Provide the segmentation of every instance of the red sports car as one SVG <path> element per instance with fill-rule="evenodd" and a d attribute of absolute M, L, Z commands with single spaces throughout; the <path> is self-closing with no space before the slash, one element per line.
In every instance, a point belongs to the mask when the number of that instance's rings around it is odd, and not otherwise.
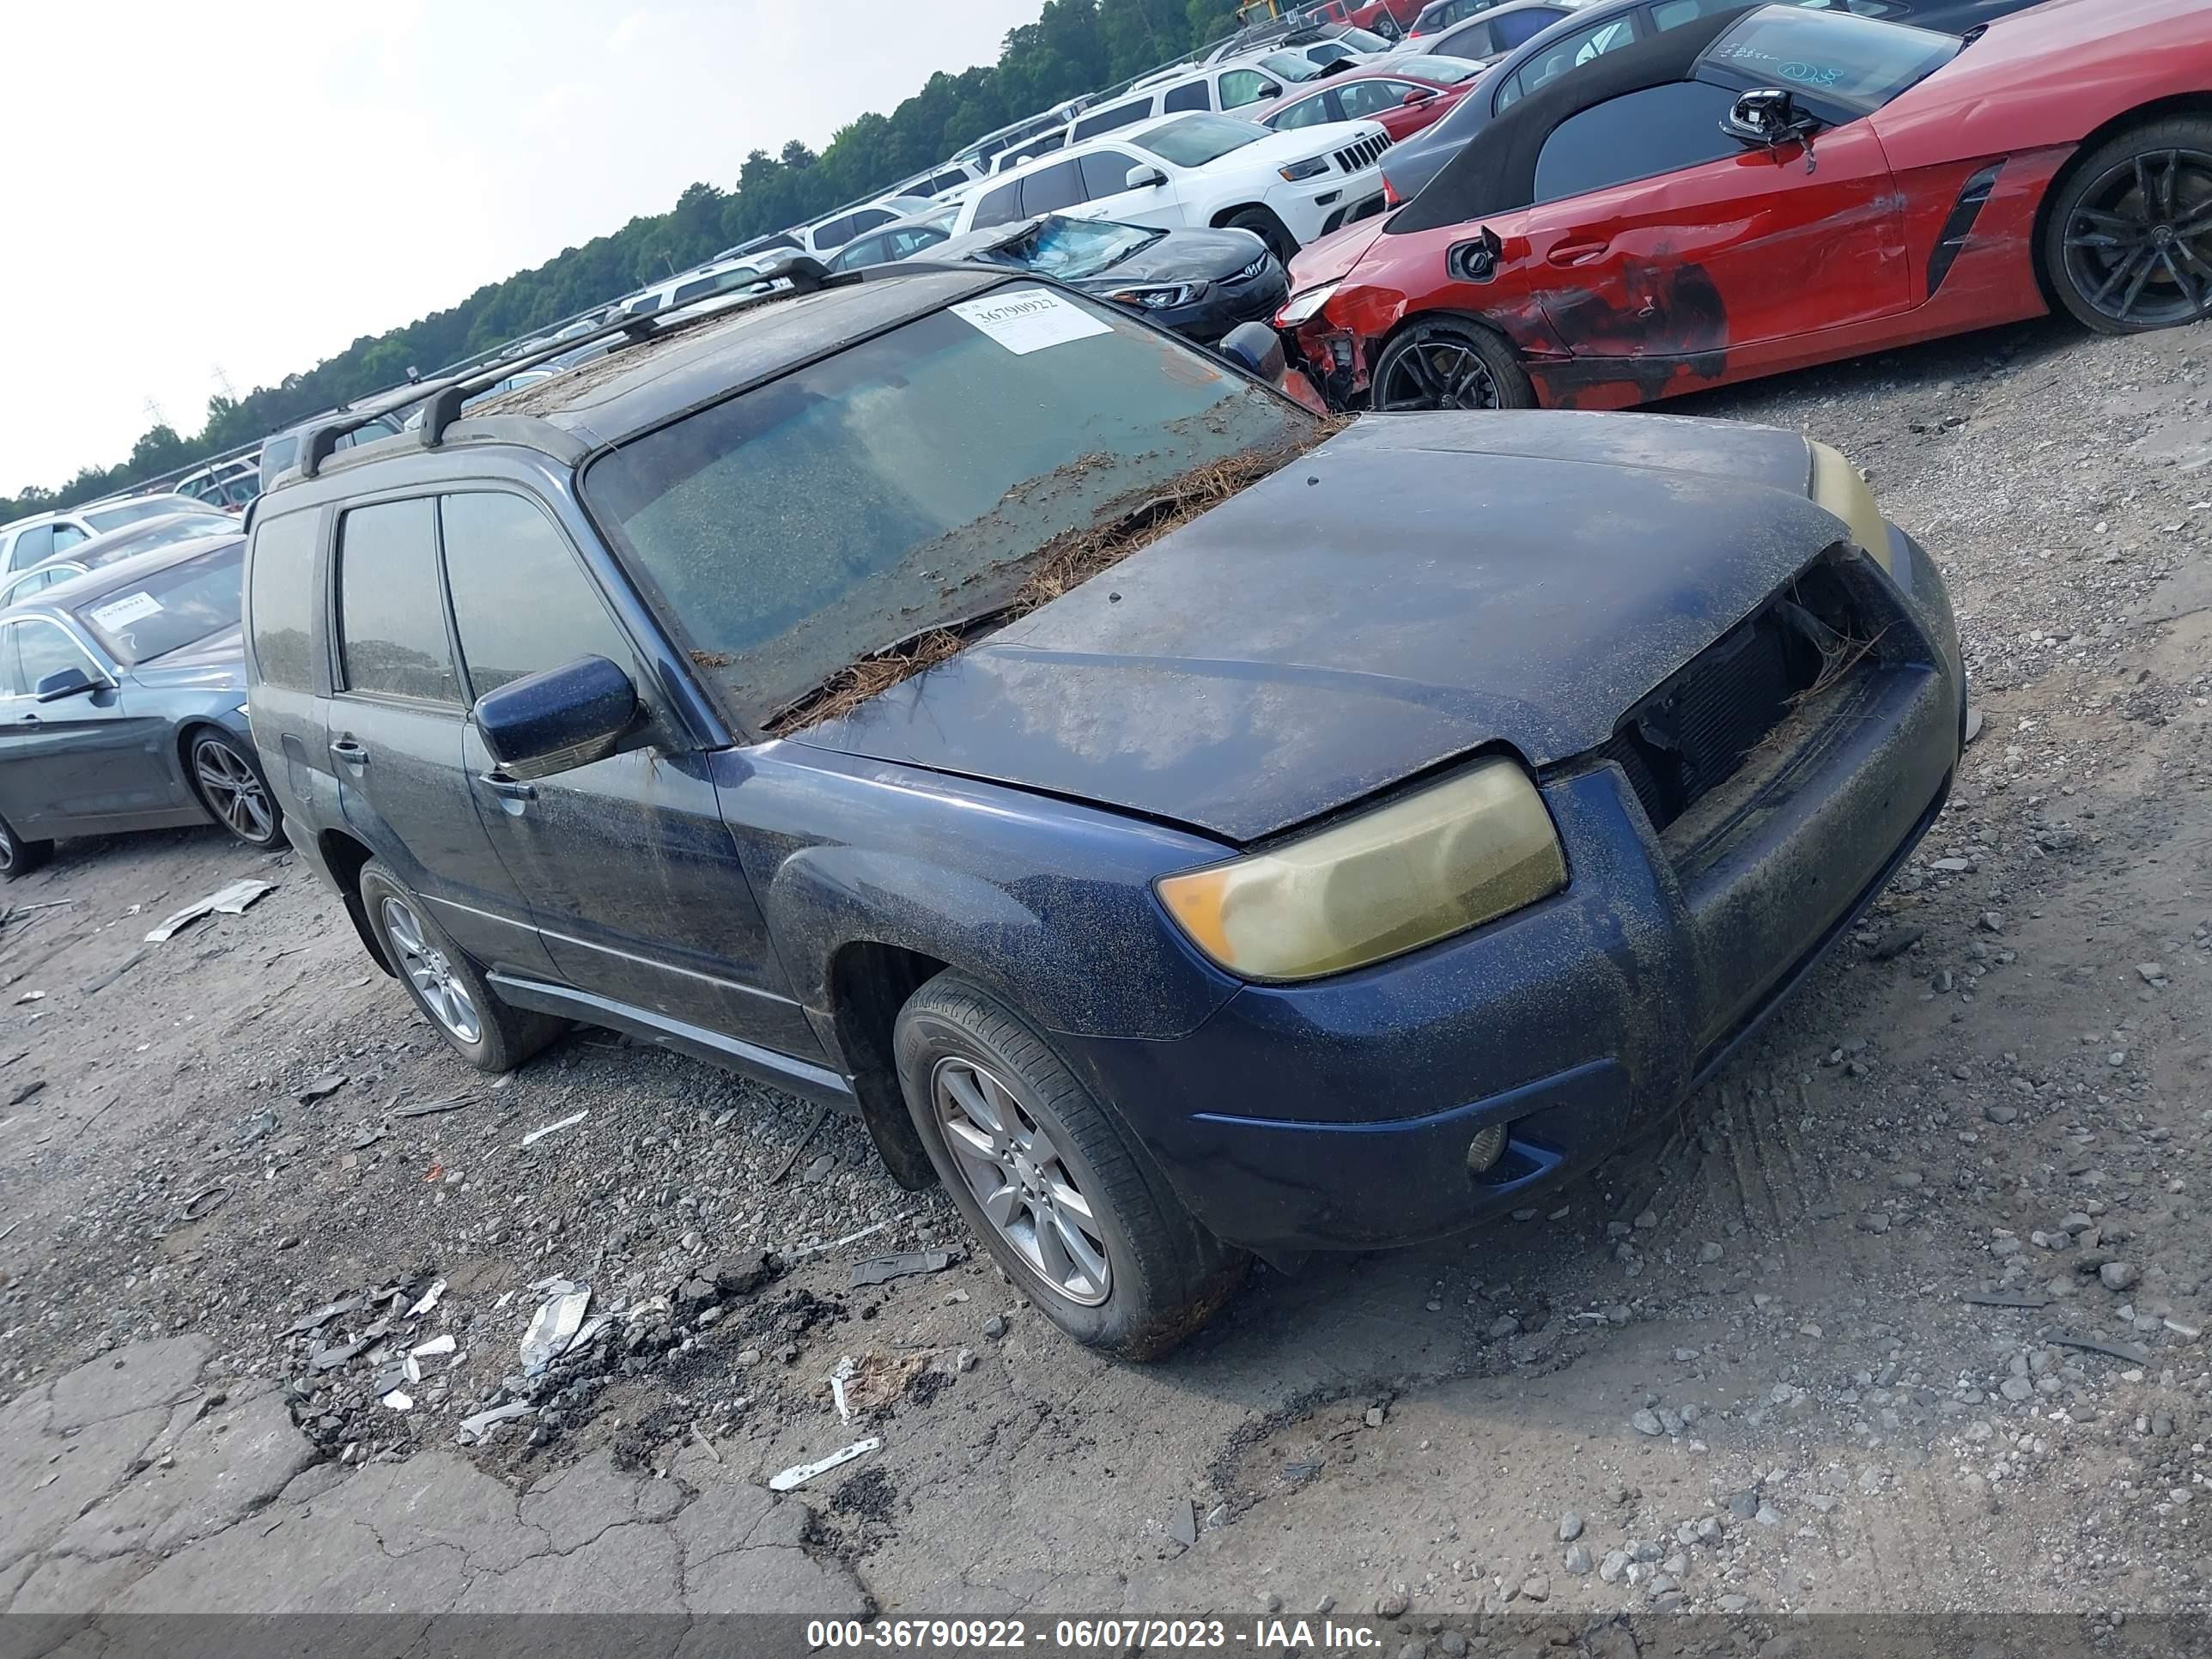
<path fill-rule="evenodd" d="M 1390 410 L 1526 406 L 1616 407 L 2065 309 L 2091 328 L 2114 334 L 2180 325 L 2212 314 L 2212 4 L 2206 0 L 2051 0 L 1960 38 L 1797 4 L 1723 10 L 1589 61 L 1493 119 L 1404 210 L 1313 243 L 1292 265 L 1292 295 L 1277 320 L 1334 404 Z"/>
<path fill-rule="evenodd" d="M 1382 67 L 1367 69 L 1330 80 L 1326 86 L 1260 117 L 1261 123 L 1276 131 L 1357 119 L 1372 120 L 1383 126 L 1395 145 L 1432 124 L 1452 108 L 1484 73 L 1484 65 L 1465 59 L 1419 56 L 1391 59 Z"/>

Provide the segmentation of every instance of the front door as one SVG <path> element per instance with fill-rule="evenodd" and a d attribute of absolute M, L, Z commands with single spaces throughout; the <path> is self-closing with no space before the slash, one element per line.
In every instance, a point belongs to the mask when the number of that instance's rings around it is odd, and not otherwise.
<path fill-rule="evenodd" d="M 650 679 L 565 534 L 538 504 L 519 494 L 489 490 L 448 494 L 441 503 L 447 574 L 465 672 L 473 696 L 591 654 L 617 662 L 639 688 L 656 742 L 527 784 L 502 778 L 472 725 L 461 738 L 477 811 L 531 908 L 560 981 L 592 995 L 790 1054 L 819 1059 L 822 1050 L 781 969 L 720 808 L 704 756 L 688 752 L 672 720 L 653 708 Z"/>
<path fill-rule="evenodd" d="M 1529 234 L 1530 275 L 1554 328 L 1576 356 L 1698 362 L 1717 374 L 1729 350 L 1901 313 L 1912 302 L 1901 210 L 1886 156 L 1869 123 L 1856 120 L 1777 149 L 1747 148 L 1719 130 L 1738 94 L 1726 88 L 1686 81 L 1630 93 L 1567 118 L 1547 138 L 1538 161 Z"/>
<path fill-rule="evenodd" d="M 1176 184 L 1172 178 L 1160 184 L 1130 190 L 1127 181 L 1131 170 L 1148 166 L 1165 173 L 1157 160 L 1121 149 L 1103 149 L 1079 157 L 1084 204 L 1074 212 L 1079 216 L 1164 229 L 1183 228 L 1187 218 Z"/>
<path fill-rule="evenodd" d="M 176 767 L 162 751 L 169 730 L 166 722 L 131 706 L 138 688 L 118 685 L 116 672 L 96 658 L 74 632 L 51 617 L 32 616 L 9 622 L 0 633 L 0 771 L 6 815 L 22 835 L 43 836 L 125 829 L 146 821 L 173 817 L 189 804 Z M 33 696 L 39 682 L 48 676 L 74 667 L 100 684 L 100 689 L 41 704 Z"/>
<path fill-rule="evenodd" d="M 489 966 L 541 974 L 550 967 L 525 903 L 479 818 L 463 762 L 464 700 L 453 662 L 439 584 L 433 499 L 422 496 L 353 508 L 340 516 L 334 559 L 338 616 L 333 694 L 325 721 L 342 814 L 356 836 L 429 906 L 437 921 L 470 956 Z"/>

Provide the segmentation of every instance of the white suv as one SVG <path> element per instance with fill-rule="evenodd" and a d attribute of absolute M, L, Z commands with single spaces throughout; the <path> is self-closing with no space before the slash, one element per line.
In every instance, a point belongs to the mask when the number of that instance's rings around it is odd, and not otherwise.
<path fill-rule="evenodd" d="M 210 518 L 210 534 L 233 526 L 234 522 L 219 507 L 165 493 L 39 514 L 0 525 L 0 574 L 26 569 L 79 543 L 150 518 L 179 513 L 204 514 Z"/>
<path fill-rule="evenodd" d="M 1079 144 L 1031 163 L 976 191 L 963 204 L 955 235 L 1049 212 L 1166 229 L 1237 227 L 1255 232 L 1285 264 L 1304 244 L 1382 209 L 1381 161 L 1391 142 L 1384 128 L 1370 121 L 1342 122 L 1277 134 L 1249 121 L 1212 114 L 1188 113 L 1132 133 Z"/>

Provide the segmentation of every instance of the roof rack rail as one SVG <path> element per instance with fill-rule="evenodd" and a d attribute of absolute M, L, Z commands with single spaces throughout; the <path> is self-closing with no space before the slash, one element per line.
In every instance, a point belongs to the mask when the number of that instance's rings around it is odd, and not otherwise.
<path fill-rule="evenodd" d="M 491 389 L 503 380 L 590 344 L 620 335 L 639 341 L 657 334 L 679 313 L 710 306 L 720 315 L 833 285 L 844 285 L 858 273 L 830 274 L 820 262 L 805 255 L 794 255 L 762 266 L 760 282 L 788 283 L 761 294 L 732 297 L 728 290 L 705 293 L 640 316 L 619 318 L 590 332 L 553 343 L 539 352 L 476 366 L 435 380 L 427 380 L 356 404 L 337 418 L 313 427 L 301 440 L 296 467 L 302 478 L 313 478 L 337 449 L 341 439 L 383 416 L 419 404 L 426 406 L 416 434 L 421 447 L 437 448 L 469 398 Z"/>

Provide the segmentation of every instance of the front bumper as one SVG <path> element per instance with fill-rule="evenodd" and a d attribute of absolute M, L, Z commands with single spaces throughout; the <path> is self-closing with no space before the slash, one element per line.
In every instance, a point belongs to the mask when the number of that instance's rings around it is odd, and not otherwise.
<path fill-rule="evenodd" d="M 1592 763 L 1542 780 L 1571 866 L 1567 890 L 1510 918 L 1376 967 L 1307 986 L 1246 986 L 1197 1031 L 1175 1042 L 1066 1039 L 1069 1057 L 1155 1151 L 1181 1198 L 1204 1224 L 1227 1242 L 1267 1252 L 1401 1245 L 1463 1231 L 1593 1165 L 1637 1129 L 1673 1110 L 1846 931 L 1902 864 L 1942 808 L 1960 749 L 1965 690 L 1948 603 L 1931 562 L 1899 535 L 1906 606 L 1927 647 L 1916 660 L 1873 668 L 1838 690 L 1790 748 L 1752 763 L 1715 809 L 1658 834 L 1618 764 Z M 1468 1170 L 1468 1142 L 1487 1125 L 1510 1126 L 1505 1156 L 1479 1176 Z"/>
<path fill-rule="evenodd" d="M 1230 332 L 1248 321 L 1270 323 L 1287 298 L 1287 279 L 1278 265 L 1259 276 L 1240 283 L 1217 283 L 1209 285 L 1206 292 L 1189 306 L 1145 313 L 1152 320 L 1200 346 L 1212 350 Z"/>

